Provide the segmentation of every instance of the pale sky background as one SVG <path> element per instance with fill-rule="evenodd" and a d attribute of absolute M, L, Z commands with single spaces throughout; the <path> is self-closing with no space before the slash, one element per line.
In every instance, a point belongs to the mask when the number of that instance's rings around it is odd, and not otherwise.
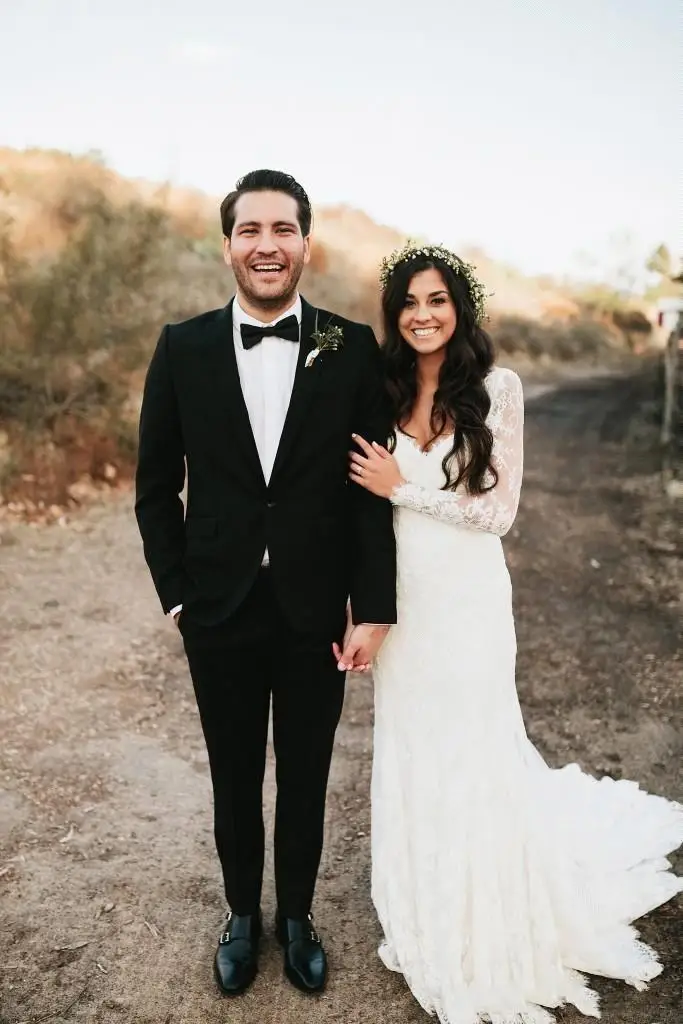
<path fill-rule="evenodd" d="M 0 0 L 0 145 L 100 151 L 110 165 L 127 175 L 191 185 L 222 197 L 243 171 L 269 165 L 294 173 L 317 204 L 346 202 L 397 228 L 454 246 L 471 243 L 527 272 L 560 274 L 587 271 L 579 253 L 590 252 L 598 274 L 624 259 L 639 261 L 661 240 L 682 251 L 681 0 L 342 0 L 338 4 L 317 0 L 115 0 Z"/>

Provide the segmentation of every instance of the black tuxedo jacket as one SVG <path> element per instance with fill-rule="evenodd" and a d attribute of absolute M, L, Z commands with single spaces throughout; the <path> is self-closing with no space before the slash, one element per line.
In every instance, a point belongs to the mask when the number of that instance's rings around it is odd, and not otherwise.
<path fill-rule="evenodd" d="M 180 323 L 164 326 L 147 373 L 140 418 L 135 510 L 147 562 L 164 611 L 183 603 L 183 616 L 206 626 L 217 624 L 231 615 L 252 588 L 267 545 L 273 589 L 293 628 L 335 636 L 343 626 L 347 597 L 351 597 L 354 622 L 395 623 L 396 565 L 391 504 L 348 481 L 348 458 L 352 431 L 384 444 L 389 432 L 379 350 L 371 328 L 315 308 L 303 300 L 300 350 L 291 400 L 270 481 L 264 478 L 241 388 L 233 343 L 232 304 Z M 318 328 L 335 323 L 343 329 L 343 348 L 321 352 L 309 368 L 304 363 L 312 348 L 317 312 Z M 187 506 L 185 516 L 181 496 L 187 470 Z"/>

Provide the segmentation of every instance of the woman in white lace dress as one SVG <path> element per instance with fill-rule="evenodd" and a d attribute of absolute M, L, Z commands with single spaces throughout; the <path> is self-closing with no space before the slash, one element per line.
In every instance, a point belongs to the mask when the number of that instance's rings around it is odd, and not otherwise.
<path fill-rule="evenodd" d="M 640 989 L 661 971 L 655 952 L 641 943 L 631 923 L 683 889 L 665 857 L 683 841 L 683 806 L 641 791 L 634 782 L 592 778 L 574 765 L 552 771 L 527 738 L 515 686 L 516 645 L 509 576 L 500 539 L 515 520 L 523 477 L 523 400 L 521 382 L 512 370 L 494 367 L 490 340 L 481 327 L 486 293 L 469 266 L 441 247 L 407 247 L 386 260 L 383 268 L 386 368 L 397 428 L 386 450 L 356 438 L 363 455 L 352 455 L 351 477 L 394 503 L 398 558 L 399 617 L 375 663 L 375 746 L 372 788 L 372 896 L 385 937 L 379 953 L 387 967 L 402 973 L 418 1001 L 444 1024 L 544 1024 L 555 1019 L 546 1009 L 572 1003 L 588 1016 L 599 1017 L 598 1002 L 583 973 L 620 978 Z"/>

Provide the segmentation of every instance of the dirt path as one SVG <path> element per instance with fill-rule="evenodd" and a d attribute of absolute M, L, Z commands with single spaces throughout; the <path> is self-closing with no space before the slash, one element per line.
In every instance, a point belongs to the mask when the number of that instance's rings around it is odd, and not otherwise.
<path fill-rule="evenodd" d="M 65 528 L 6 527 L 0 535 L 0 894 L 0 1024 L 49 1020 L 71 1024 L 427 1024 L 401 979 L 384 971 L 374 953 L 379 937 L 369 900 L 369 789 L 372 699 L 370 681 L 351 680 L 330 786 L 327 842 L 315 911 L 333 965 L 331 983 L 322 999 L 309 1001 L 284 982 L 274 940 L 267 936 L 258 981 L 241 1001 L 225 1003 L 215 993 L 209 968 L 223 908 L 212 834 L 206 760 L 179 637 L 161 617 L 142 557 L 129 499 L 93 511 Z M 589 770 L 638 779 L 654 792 L 682 799 L 680 669 L 677 628 L 680 618 L 681 566 L 670 509 L 659 493 L 653 447 L 656 410 L 651 369 L 632 379 L 574 382 L 534 400 L 528 408 L 526 479 L 520 516 L 506 545 L 514 586 L 520 648 L 519 684 L 530 735 L 553 765 L 576 759 Z M 681 1019 L 683 923 L 680 903 L 668 905 L 643 923 L 644 938 L 656 944 L 667 970 L 647 994 L 599 980 L 607 1024 L 673 1024 Z M 266 921 L 273 913 L 272 867 L 267 862 Z M 272 824 L 273 774 L 269 764 L 266 808 Z M 568 1009 L 559 1016 L 565 1024 L 584 1019 Z"/>

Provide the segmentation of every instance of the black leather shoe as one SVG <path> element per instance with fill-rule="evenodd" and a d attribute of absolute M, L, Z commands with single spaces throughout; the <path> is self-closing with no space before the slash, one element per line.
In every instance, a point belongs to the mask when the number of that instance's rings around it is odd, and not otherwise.
<path fill-rule="evenodd" d="M 295 987 L 306 993 L 315 993 L 323 991 L 327 978 L 327 958 L 320 939 L 313 925 L 312 917 L 310 913 L 305 919 L 296 919 L 277 916 L 276 923 L 276 935 L 279 943 L 284 949 L 284 967 L 286 976 Z"/>
<path fill-rule="evenodd" d="M 260 912 L 252 915 L 238 915 L 230 912 L 227 917 L 225 929 L 220 936 L 214 962 L 214 973 L 221 992 L 226 995 L 238 995 L 245 991 L 254 979 L 258 968 L 258 945 L 262 929 Z"/>

